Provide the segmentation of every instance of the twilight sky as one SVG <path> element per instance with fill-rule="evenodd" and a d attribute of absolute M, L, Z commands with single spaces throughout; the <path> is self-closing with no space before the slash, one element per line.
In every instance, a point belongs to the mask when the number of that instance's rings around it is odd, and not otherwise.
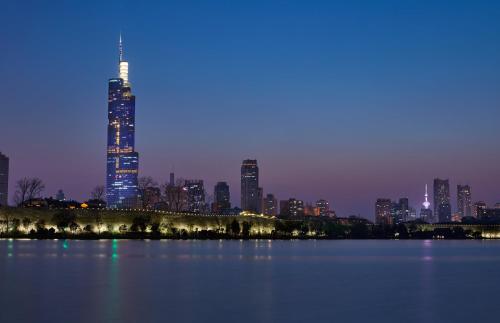
<path fill-rule="evenodd" d="M 217 180 L 229 181 L 233 202 L 239 206 L 239 175 L 242 158 L 258 158 L 264 193 L 275 193 L 279 199 L 294 197 L 309 201 L 324 197 L 340 215 L 358 214 L 373 219 L 375 198 L 409 196 L 411 205 L 420 208 L 425 183 L 431 186 L 433 177 L 451 178 L 453 210 L 456 206 L 456 183 L 470 183 L 474 200 L 484 200 L 491 204 L 500 201 L 500 2 L 446 0 L 314 1 L 126 1 L 43 1 L 5 0 L 0 11 L 0 57 L 1 85 L 0 150 L 11 158 L 11 194 L 16 180 L 23 176 L 38 176 L 46 182 L 46 195 L 53 195 L 61 187 L 69 198 L 86 199 L 93 186 L 105 183 L 105 165 L 107 110 L 107 79 L 117 75 L 117 36 L 122 30 L 136 105 L 136 149 L 140 154 L 140 173 L 164 182 L 173 167 L 177 176 L 204 179 L 210 195 Z"/>

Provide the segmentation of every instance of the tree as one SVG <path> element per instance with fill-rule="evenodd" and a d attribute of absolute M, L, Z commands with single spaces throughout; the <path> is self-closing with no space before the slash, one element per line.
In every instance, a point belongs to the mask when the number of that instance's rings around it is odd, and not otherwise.
<path fill-rule="evenodd" d="M 26 231 L 27 231 L 30 226 L 32 222 L 30 218 L 26 217 L 24 217 L 22 221 L 22 224 Z"/>
<path fill-rule="evenodd" d="M 27 178 L 25 177 L 17 181 L 16 186 L 16 190 L 14 199 L 17 205 L 22 206 L 25 202 L 33 199 L 39 197 L 45 188 L 45 186 L 42 180 L 38 178 Z"/>
<path fill-rule="evenodd" d="M 131 231 L 136 232 L 145 232 L 148 224 L 151 222 L 151 218 L 148 216 L 138 216 L 133 218 L 132 226 L 131 227 Z"/>
<path fill-rule="evenodd" d="M 53 215 L 52 220 L 56 225 L 59 231 L 60 231 L 64 232 L 66 228 L 76 220 L 76 217 L 74 213 L 67 210 L 61 210 Z"/>
<path fill-rule="evenodd" d="M 28 191 L 30 184 L 30 179 L 25 177 L 21 179 L 16 182 L 16 189 L 15 193 L 14 200 L 17 205 L 22 206 L 27 199 L 28 201 Z"/>
<path fill-rule="evenodd" d="M 43 232 L 45 229 L 45 225 L 46 225 L 44 220 L 42 219 L 38 219 L 35 225 L 37 232 Z"/>
<path fill-rule="evenodd" d="M 12 230 L 13 232 L 17 232 L 21 223 L 21 222 L 18 218 L 14 218 L 12 221 L 11 227 L 12 225 Z"/>
<path fill-rule="evenodd" d="M 249 222 L 245 221 L 242 224 L 242 235 L 246 238 L 248 238 L 250 234 L 251 224 Z"/>
<path fill-rule="evenodd" d="M 28 190 L 28 199 L 33 199 L 39 197 L 45 188 L 45 186 L 42 180 L 38 178 L 33 178 L 30 180 L 30 184 Z"/>
<path fill-rule="evenodd" d="M 95 221 L 95 224 L 97 228 L 99 234 L 101 233 L 101 229 L 102 225 L 103 224 L 101 211 L 98 209 L 94 209 L 90 211 Z"/>
<path fill-rule="evenodd" d="M 7 233 L 9 232 L 10 218 L 10 213 L 7 209 L 1 210 L 0 208 L 0 214 L 3 214 L 3 216 L 5 220 L 3 220 L 0 222 L 5 229 L 6 234 Z"/>
<path fill-rule="evenodd" d="M 231 222 L 231 231 L 234 236 L 235 234 L 235 236 L 240 234 L 240 226 L 239 222 L 235 219 Z"/>
<path fill-rule="evenodd" d="M 80 227 L 77 223 L 73 221 L 73 222 L 70 223 L 69 226 L 70 229 L 73 234 L 75 234 L 75 233 Z"/>
<path fill-rule="evenodd" d="M 87 233 L 92 233 L 93 229 L 92 225 L 88 224 L 82 229 Z"/>
<path fill-rule="evenodd" d="M 187 192 L 184 186 L 185 182 L 183 178 L 176 179 L 176 184 L 174 185 L 167 184 L 163 185 L 163 192 L 165 201 L 168 207 L 168 210 L 174 212 L 180 212 L 184 210 L 187 206 Z"/>
<path fill-rule="evenodd" d="M 154 199 L 155 191 L 159 191 L 158 186 L 158 184 L 154 181 L 152 177 L 148 176 L 144 177 L 140 177 L 138 181 L 138 188 L 142 203 L 142 208 L 146 209 L 152 207 L 152 203 Z"/>
<path fill-rule="evenodd" d="M 95 200 L 99 200 L 103 201 L 104 199 L 105 191 L 105 187 L 102 185 L 98 185 L 92 190 L 91 194 L 91 198 Z"/>

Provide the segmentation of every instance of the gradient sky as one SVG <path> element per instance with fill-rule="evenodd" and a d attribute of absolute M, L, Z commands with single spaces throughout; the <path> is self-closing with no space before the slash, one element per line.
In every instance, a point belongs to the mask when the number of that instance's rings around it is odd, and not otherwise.
<path fill-rule="evenodd" d="M 11 158 L 11 194 L 16 180 L 23 176 L 38 176 L 46 182 L 46 195 L 53 195 L 61 187 L 69 198 L 86 199 L 93 186 L 105 183 L 106 126 L 107 122 L 107 79 L 117 75 L 117 43 L 120 29 L 124 38 L 126 58 L 130 61 L 130 77 L 136 98 L 136 149 L 140 154 L 140 173 L 164 182 L 173 167 L 177 176 L 204 179 L 210 195 L 217 180 L 229 181 L 233 202 L 239 206 L 239 171 L 243 158 L 258 158 L 264 193 L 275 193 L 280 200 L 294 196 L 309 202 L 324 197 L 340 215 L 358 214 L 373 219 L 375 198 L 409 196 L 411 205 L 420 208 L 425 183 L 431 185 L 434 177 L 451 178 L 453 210 L 456 206 L 456 183 L 470 183 L 474 200 L 484 200 L 491 204 L 500 201 L 500 1 L 387 1 L 161 1 L 4 1 L 0 12 L 0 58 L 1 84 L 0 150 Z"/>

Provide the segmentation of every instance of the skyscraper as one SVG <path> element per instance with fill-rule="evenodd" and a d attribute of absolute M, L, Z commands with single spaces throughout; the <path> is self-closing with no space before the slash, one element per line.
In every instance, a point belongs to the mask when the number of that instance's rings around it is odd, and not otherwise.
<path fill-rule="evenodd" d="M 277 200 L 273 194 L 267 194 L 263 202 L 263 211 L 264 215 L 271 216 L 276 216 L 278 212 L 278 209 Z"/>
<path fill-rule="evenodd" d="M 305 215 L 304 211 L 305 211 L 304 207 L 304 203 L 302 200 L 298 200 L 294 198 L 290 198 L 289 200 L 284 201 L 280 201 L 280 215 L 286 217 L 300 217 Z"/>
<path fill-rule="evenodd" d="M 132 208 L 137 206 L 138 202 L 138 154 L 135 150 L 135 97 L 132 93 L 128 77 L 128 62 L 124 60 L 122 41 L 120 35 L 119 50 L 119 77 L 110 79 L 108 85 L 108 112 L 107 167 L 106 194 L 108 207 L 113 208 Z"/>
<path fill-rule="evenodd" d="M 438 220 L 440 222 L 451 222 L 451 211 L 450 196 L 449 181 L 448 179 L 444 180 L 437 178 L 434 181 L 434 215 Z"/>
<path fill-rule="evenodd" d="M 9 158 L 0 152 L 0 206 L 6 206 L 8 203 L 8 188 L 9 166 Z"/>
<path fill-rule="evenodd" d="M 486 215 L 487 207 L 488 209 L 487 204 L 483 201 L 479 201 L 475 203 L 474 204 L 472 208 L 472 216 L 476 218 L 481 218 L 485 216 Z"/>
<path fill-rule="evenodd" d="M 317 212 L 318 216 L 329 216 L 330 210 L 328 201 L 324 200 L 325 199 L 321 199 L 316 202 L 316 204 Z"/>
<path fill-rule="evenodd" d="M 458 212 L 461 218 L 462 217 L 468 217 L 472 216 L 471 194 L 471 190 L 469 185 L 457 185 L 457 200 Z"/>
<path fill-rule="evenodd" d="M 375 220 L 377 224 L 392 224 L 393 222 L 392 214 L 393 204 L 391 200 L 389 199 L 380 198 L 376 200 L 375 209 Z"/>
<path fill-rule="evenodd" d="M 262 188 L 259 187 L 259 170 L 257 164 L 257 160 L 250 160 L 248 159 L 243 161 L 241 168 L 241 206 L 242 210 L 255 213 L 261 213 L 262 207 Z"/>
<path fill-rule="evenodd" d="M 203 180 L 186 180 L 185 185 L 187 192 L 187 198 L 188 210 L 195 213 L 206 212 L 205 197 L 205 193 Z"/>
<path fill-rule="evenodd" d="M 410 214 L 409 199 L 407 198 L 400 198 L 399 200 L 398 207 L 399 205 L 398 219 L 398 223 L 401 222 L 406 222 L 410 220 Z"/>
<path fill-rule="evenodd" d="M 212 208 L 214 213 L 220 213 L 224 214 L 224 213 L 228 212 L 231 207 L 230 198 L 230 192 L 228 184 L 225 182 L 219 182 L 215 185 L 214 190 L 214 197 L 213 208 Z"/>

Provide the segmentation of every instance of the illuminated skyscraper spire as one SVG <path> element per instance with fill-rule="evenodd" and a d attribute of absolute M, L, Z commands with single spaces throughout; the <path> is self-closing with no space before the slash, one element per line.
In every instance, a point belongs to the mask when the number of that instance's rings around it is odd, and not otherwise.
<path fill-rule="evenodd" d="M 130 86 L 128 79 L 128 62 L 124 60 L 123 55 L 123 45 L 122 36 L 120 32 L 119 41 L 119 78 L 123 79 L 125 87 L 126 86 Z"/>
<path fill-rule="evenodd" d="M 425 196 L 425 201 L 422 203 L 425 209 L 428 209 L 430 205 L 430 201 L 429 203 L 428 198 L 427 183 L 425 186 L 425 193 L 424 198 Z"/>
<path fill-rule="evenodd" d="M 121 32 L 120 31 L 119 40 L 119 62 L 123 61 L 123 48 Z"/>

